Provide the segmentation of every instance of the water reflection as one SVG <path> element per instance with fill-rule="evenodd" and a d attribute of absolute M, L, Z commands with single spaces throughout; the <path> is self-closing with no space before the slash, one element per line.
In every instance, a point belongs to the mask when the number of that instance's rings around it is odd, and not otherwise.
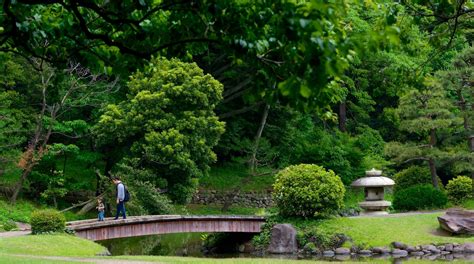
<path fill-rule="evenodd" d="M 176 234 L 156 235 L 137 237 L 113 239 L 109 240 L 99 241 L 98 242 L 109 250 L 112 255 L 155 255 L 184 256 L 188 256 L 203 257 L 203 253 L 201 251 L 203 241 L 201 238 L 203 234 L 201 233 L 178 233 Z"/>
<path fill-rule="evenodd" d="M 202 250 L 204 242 L 203 239 L 207 235 L 203 233 L 181 233 L 177 234 L 157 235 L 99 241 L 99 243 L 108 248 L 112 255 L 150 255 L 173 256 L 186 256 L 201 257 L 224 258 L 230 257 L 237 258 L 264 258 L 287 259 L 304 259 L 334 261 L 347 261 L 374 262 L 374 260 L 392 261 L 392 263 L 401 263 L 410 262 L 413 260 L 426 260 L 449 261 L 457 260 L 474 262 L 474 254 L 449 254 L 445 255 L 435 254 L 419 256 L 397 258 L 390 255 L 376 255 L 368 257 L 353 255 L 336 256 L 332 257 L 312 256 L 307 256 L 295 254 L 291 255 L 265 255 L 253 253 L 212 254 L 203 254 Z"/>

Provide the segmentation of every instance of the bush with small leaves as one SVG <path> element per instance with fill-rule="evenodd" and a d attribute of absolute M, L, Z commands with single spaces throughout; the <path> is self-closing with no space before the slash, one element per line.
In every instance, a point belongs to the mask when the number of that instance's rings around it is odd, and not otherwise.
<path fill-rule="evenodd" d="M 31 214 L 30 225 L 31 223 L 32 234 L 54 233 L 59 232 L 64 232 L 65 228 L 65 224 L 66 220 L 63 214 L 56 210 L 48 209 L 35 211 Z"/>
<path fill-rule="evenodd" d="M 432 184 L 432 180 L 430 172 L 427 167 L 415 166 L 411 166 L 395 174 L 394 177 L 395 184 L 394 189 L 395 192 L 417 185 L 422 184 Z M 441 187 L 442 185 L 441 180 L 438 177 L 438 182 Z"/>
<path fill-rule="evenodd" d="M 273 196 L 281 215 L 286 216 L 294 216 L 311 217 L 315 216 L 322 217 L 327 216 L 333 213 L 342 207 L 345 190 L 344 186 L 340 178 L 331 170 L 327 170 L 320 166 L 312 164 L 299 164 L 301 165 L 290 166 L 277 173 L 275 182 L 273 186 L 274 190 Z"/>
<path fill-rule="evenodd" d="M 450 201 L 454 203 L 455 204 L 460 204 L 470 197 L 472 197 L 473 189 L 473 183 L 472 179 L 466 176 L 459 176 L 455 178 L 451 180 L 450 180 L 446 186 L 446 190 Z"/>
<path fill-rule="evenodd" d="M 394 193 L 393 207 L 397 210 L 408 210 L 431 209 L 435 209 L 442 208 L 446 205 L 448 201 L 447 196 L 444 191 L 434 188 L 432 185 L 427 184 L 423 185 L 417 185 L 398 191 Z"/>

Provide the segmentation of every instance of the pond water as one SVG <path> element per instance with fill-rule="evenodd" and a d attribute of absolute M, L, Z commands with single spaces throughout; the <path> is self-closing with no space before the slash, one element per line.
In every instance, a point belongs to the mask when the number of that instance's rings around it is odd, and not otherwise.
<path fill-rule="evenodd" d="M 391 260 L 395 263 L 404 263 L 407 261 L 418 259 L 428 260 L 447 261 L 455 260 L 474 261 L 474 254 L 465 255 L 461 254 L 437 255 L 430 255 L 417 257 L 403 258 L 394 258 L 389 255 L 370 257 L 344 256 L 327 257 L 315 256 L 303 257 L 295 254 L 291 255 L 261 255 L 250 253 L 236 253 L 215 254 L 204 254 L 202 250 L 204 244 L 204 240 L 207 235 L 206 233 L 179 233 L 174 234 L 146 236 L 99 241 L 97 242 L 106 247 L 112 255 L 149 255 L 172 256 L 212 257 L 213 258 L 225 258 L 229 257 L 238 258 L 253 258 L 257 257 L 262 258 L 295 259 L 307 259 L 337 261 L 344 261 L 353 260 L 362 261 L 366 260 L 371 262 L 375 259 Z"/>

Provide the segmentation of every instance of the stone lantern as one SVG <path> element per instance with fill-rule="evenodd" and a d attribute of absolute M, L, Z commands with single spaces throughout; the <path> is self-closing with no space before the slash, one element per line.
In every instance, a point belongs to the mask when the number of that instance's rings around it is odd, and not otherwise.
<path fill-rule="evenodd" d="M 387 214 L 386 209 L 391 206 L 391 202 L 384 200 L 384 188 L 393 186 L 395 184 L 393 180 L 389 178 L 382 176 L 382 171 L 373 168 L 369 171 L 366 171 L 366 176 L 357 180 L 352 183 L 351 187 L 360 187 L 364 188 L 365 196 L 365 201 L 359 203 L 359 206 L 364 209 L 366 214 Z"/>

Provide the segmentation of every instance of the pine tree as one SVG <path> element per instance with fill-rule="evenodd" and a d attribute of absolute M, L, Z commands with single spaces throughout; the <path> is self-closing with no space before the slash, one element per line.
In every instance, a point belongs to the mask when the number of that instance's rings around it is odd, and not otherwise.
<path fill-rule="evenodd" d="M 422 161 L 428 165 L 430 170 L 433 186 L 439 188 L 437 169 L 436 165 L 446 158 L 453 154 L 443 150 L 437 142 L 437 133 L 443 130 L 447 130 L 459 122 L 459 120 L 453 111 L 455 107 L 447 97 L 446 91 L 442 87 L 436 78 L 427 78 L 424 86 L 420 90 L 413 89 L 400 99 L 400 104 L 398 108 L 398 113 L 401 119 L 400 129 L 408 133 L 407 137 L 409 140 L 405 143 L 393 142 L 387 145 L 387 154 L 393 157 L 394 161 L 398 163 L 406 163 L 416 161 Z"/>

